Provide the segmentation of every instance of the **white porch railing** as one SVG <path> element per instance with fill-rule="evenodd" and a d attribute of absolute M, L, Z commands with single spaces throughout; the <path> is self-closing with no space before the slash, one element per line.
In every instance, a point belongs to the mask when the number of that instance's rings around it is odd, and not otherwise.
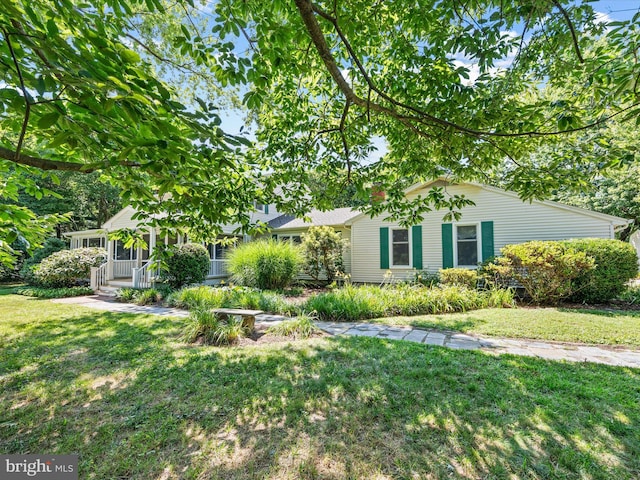
<path fill-rule="evenodd" d="M 107 263 L 104 263 L 98 267 L 91 267 L 90 287 L 95 291 L 98 291 L 103 284 L 104 286 L 107 282 Z"/>
<path fill-rule="evenodd" d="M 155 274 L 154 269 L 154 262 L 148 261 L 146 264 L 139 268 L 132 268 L 132 284 L 133 288 L 150 288 L 152 283 L 151 276 L 153 274 Z"/>
<path fill-rule="evenodd" d="M 208 277 L 223 277 L 228 275 L 226 265 L 226 260 L 210 260 L 210 264 L 209 268 Z"/>
<path fill-rule="evenodd" d="M 131 278 L 133 271 L 137 264 L 137 260 L 113 260 L 113 278 Z"/>

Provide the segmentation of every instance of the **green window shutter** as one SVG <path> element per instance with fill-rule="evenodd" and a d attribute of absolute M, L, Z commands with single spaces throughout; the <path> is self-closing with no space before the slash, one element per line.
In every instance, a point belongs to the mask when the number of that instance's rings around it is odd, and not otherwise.
<path fill-rule="evenodd" d="M 482 261 L 485 261 L 494 256 L 494 230 L 493 221 L 487 221 L 481 223 L 482 257 Z"/>
<path fill-rule="evenodd" d="M 265 214 L 269 214 L 269 205 L 265 205 L 264 208 L 264 212 Z"/>
<path fill-rule="evenodd" d="M 422 225 L 417 225 L 412 227 L 412 252 L 413 268 L 418 269 L 423 269 L 422 256 Z"/>
<path fill-rule="evenodd" d="M 451 268 L 454 266 L 453 243 L 453 225 L 449 223 L 445 224 L 442 224 L 442 268 Z"/>
<path fill-rule="evenodd" d="M 389 227 L 380 227 L 380 269 L 389 269 Z"/>

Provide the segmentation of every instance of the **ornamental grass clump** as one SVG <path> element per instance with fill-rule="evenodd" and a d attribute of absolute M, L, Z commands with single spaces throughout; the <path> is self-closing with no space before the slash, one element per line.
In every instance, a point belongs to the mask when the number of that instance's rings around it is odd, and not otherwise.
<path fill-rule="evenodd" d="M 295 318 L 290 320 L 286 320 L 279 323 L 268 328 L 266 333 L 274 335 L 292 337 L 295 339 L 305 339 L 317 334 L 321 333 L 321 331 L 315 324 L 313 315 L 302 314 Z"/>
<path fill-rule="evenodd" d="M 192 311 L 187 319 L 183 332 L 180 339 L 187 343 L 194 343 L 200 341 L 205 344 L 210 345 L 227 345 L 235 343 L 249 332 L 242 325 L 242 320 L 231 316 L 224 319 L 214 313 L 208 308 L 197 308 Z"/>
<path fill-rule="evenodd" d="M 297 310 L 296 306 L 292 304 L 282 295 L 274 292 L 262 291 L 246 287 L 234 286 L 213 287 L 209 286 L 186 287 L 167 296 L 167 302 L 170 306 L 192 310 L 198 308 L 241 308 L 259 310 L 276 314 L 294 314 Z"/>
<path fill-rule="evenodd" d="M 401 315 L 411 315 L 462 312 L 469 310 L 492 307 L 514 307 L 514 290 L 499 291 L 496 289 L 478 290 L 456 285 L 429 288 L 418 284 L 395 284 L 382 287 L 370 285 L 355 286 L 351 285 L 312 297 L 303 307 L 308 311 L 316 310 L 319 319 L 337 321 L 356 321 L 372 318 Z"/>
<path fill-rule="evenodd" d="M 258 288 L 262 290 L 275 290 L 287 288 L 301 271 L 303 260 L 299 247 L 287 242 L 280 242 L 270 239 L 243 244 L 231 251 L 228 258 L 228 268 L 232 275 L 233 281 L 244 286 Z"/>

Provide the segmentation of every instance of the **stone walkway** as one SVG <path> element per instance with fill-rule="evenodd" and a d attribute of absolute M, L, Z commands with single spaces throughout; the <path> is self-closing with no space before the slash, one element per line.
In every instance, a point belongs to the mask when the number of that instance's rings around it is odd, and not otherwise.
<path fill-rule="evenodd" d="M 454 349 L 477 350 L 493 354 L 511 354 L 535 357 L 551 360 L 562 360 L 576 362 L 589 362 L 628 367 L 640 368 L 640 351 L 577 344 L 555 343 L 522 339 L 511 339 L 468 335 L 450 331 L 420 329 L 409 326 L 391 326 L 363 323 L 333 322 L 316 322 L 317 326 L 331 335 L 363 336 L 391 340 L 401 340 Z M 140 306 L 117 302 L 108 297 L 96 296 L 62 298 L 53 301 L 58 303 L 73 304 L 91 308 L 115 312 L 159 315 L 163 316 L 186 317 L 189 313 L 181 309 L 152 306 Z M 287 318 L 282 315 L 256 315 L 256 323 L 275 324 Z"/>

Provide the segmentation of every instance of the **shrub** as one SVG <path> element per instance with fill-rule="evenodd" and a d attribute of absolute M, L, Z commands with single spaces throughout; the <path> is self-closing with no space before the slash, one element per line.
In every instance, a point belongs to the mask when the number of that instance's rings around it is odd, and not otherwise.
<path fill-rule="evenodd" d="M 134 296 L 134 302 L 138 305 L 146 305 L 158 303 L 162 298 L 162 296 L 159 291 L 153 288 L 138 290 Z"/>
<path fill-rule="evenodd" d="M 543 304 L 554 304 L 561 300 L 568 298 L 573 292 L 573 281 L 580 276 L 585 274 L 594 268 L 594 260 L 583 252 L 579 252 L 556 241 L 533 241 L 524 243 L 504 246 L 501 251 L 503 256 L 495 259 L 493 263 L 500 271 L 502 276 L 509 277 L 523 287 L 533 302 Z"/>
<path fill-rule="evenodd" d="M 301 315 L 296 318 L 289 320 L 283 321 L 276 325 L 274 325 L 268 328 L 266 333 L 275 335 L 306 339 L 317 333 L 322 332 L 314 323 L 314 318 L 309 315 Z"/>
<path fill-rule="evenodd" d="M 453 285 L 464 286 L 471 289 L 476 289 L 478 278 L 478 274 L 476 270 L 460 268 L 449 268 L 439 270 L 439 277 L 442 284 L 447 285 Z"/>
<path fill-rule="evenodd" d="M 427 287 L 434 287 L 440 284 L 440 275 L 435 272 L 430 272 L 426 270 L 416 271 L 414 278 L 414 283 L 423 285 Z"/>
<path fill-rule="evenodd" d="M 309 228 L 303 237 L 301 247 L 304 260 L 304 271 L 316 281 L 320 281 L 323 276 L 327 283 L 333 282 L 337 273 L 343 271 L 343 260 L 342 255 L 345 242 L 342 238 L 341 234 L 328 226 L 315 226 Z"/>
<path fill-rule="evenodd" d="M 24 287 L 22 288 L 17 288 L 13 291 L 17 294 L 32 297 L 47 299 L 71 297 L 89 295 L 91 295 L 95 292 L 89 287 L 79 287 L 57 288 Z"/>
<path fill-rule="evenodd" d="M 298 247 L 287 242 L 280 242 L 270 239 L 243 244 L 231 251 L 228 264 L 229 271 L 233 274 L 233 280 L 241 285 L 267 290 L 285 289 L 299 273 L 302 262 L 302 256 Z"/>
<path fill-rule="evenodd" d="M 640 304 L 640 286 L 636 286 L 634 287 L 629 287 L 618 296 L 617 298 L 619 301 L 633 305 L 637 305 Z"/>
<path fill-rule="evenodd" d="M 635 249 L 631 244 L 617 240 L 592 238 L 590 239 L 577 239 L 560 242 L 565 246 L 584 253 L 595 260 L 595 268 L 577 277 L 574 282 L 574 292 L 570 299 L 579 302 L 596 303 L 607 302 L 613 299 L 624 291 L 629 280 L 637 275 L 638 271 L 637 255 Z"/>
<path fill-rule="evenodd" d="M 197 308 L 191 312 L 180 340 L 190 343 L 196 342 L 201 338 L 204 344 L 223 345 L 235 343 L 242 336 L 246 333 L 241 320 L 230 316 L 226 319 L 221 318 L 215 314 L 208 308 Z"/>
<path fill-rule="evenodd" d="M 165 260 L 166 269 L 163 273 L 164 281 L 173 288 L 180 288 L 186 285 L 200 283 L 204 281 L 209 270 L 210 260 L 209 254 L 207 250 L 204 246 L 197 244 L 185 244 L 177 247 L 173 250 Z"/>
<path fill-rule="evenodd" d="M 136 295 L 139 290 L 132 288 L 120 288 L 115 293 L 116 300 L 127 303 L 134 301 Z"/>
<path fill-rule="evenodd" d="M 80 284 L 87 284 L 90 276 L 90 271 L 91 267 L 98 267 L 105 261 L 107 254 L 106 250 L 99 248 L 80 248 L 78 249 L 58 251 L 43 259 L 42 262 L 33 269 L 34 282 L 39 286 L 55 288 L 76 286 Z"/>
<path fill-rule="evenodd" d="M 429 288 L 419 285 L 398 284 L 382 287 L 369 285 L 357 286 L 350 285 L 310 298 L 303 307 L 307 311 L 315 310 L 321 319 L 336 321 L 356 321 L 371 318 L 398 315 L 410 315 L 460 312 L 480 308 L 514 306 L 513 290 L 500 290 L 494 289 L 482 291 L 454 285 Z"/>
<path fill-rule="evenodd" d="M 44 245 L 40 248 L 34 251 L 30 258 L 25 260 L 20 271 L 20 276 L 26 284 L 35 284 L 37 280 L 35 278 L 33 272 L 34 267 L 43 261 L 42 260 L 48 257 L 52 254 L 66 249 L 66 245 L 64 241 L 54 237 L 46 238 Z"/>

